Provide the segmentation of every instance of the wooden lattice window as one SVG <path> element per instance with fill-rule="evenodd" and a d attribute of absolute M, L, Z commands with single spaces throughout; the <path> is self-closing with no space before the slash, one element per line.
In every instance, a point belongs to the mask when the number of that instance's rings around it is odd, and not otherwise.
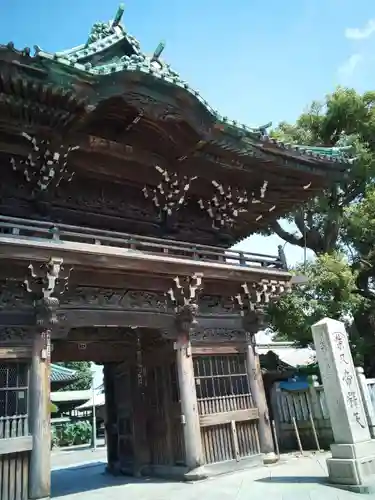
<path fill-rule="evenodd" d="M 9 417 L 27 415 L 28 411 L 28 377 L 29 368 L 28 363 L 22 362 L 0 362 L 0 417 Z"/>
<path fill-rule="evenodd" d="M 194 371 L 196 383 L 197 398 L 202 399 L 249 394 L 248 378 L 247 376 L 245 354 L 240 354 L 203 356 L 198 355 L 194 357 Z"/>

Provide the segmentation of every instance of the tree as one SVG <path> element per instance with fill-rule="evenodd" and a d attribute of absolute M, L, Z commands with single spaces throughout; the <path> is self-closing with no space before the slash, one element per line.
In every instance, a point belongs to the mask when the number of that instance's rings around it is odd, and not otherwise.
<path fill-rule="evenodd" d="M 308 279 L 308 283 L 295 288 L 291 293 L 280 298 L 280 300 L 269 307 L 268 312 L 271 329 L 276 333 L 279 339 L 295 341 L 302 346 L 306 346 L 312 343 L 311 326 L 324 317 L 330 317 L 344 322 L 349 326 L 362 300 L 359 296 L 352 293 L 356 288 L 356 276 L 344 255 L 337 253 L 320 255 L 314 262 L 309 262 L 305 265 L 299 265 L 292 271 L 297 274 L 304 274 Z"/>
<path fill-rule="evenodd" d="M 61 389 L 62 391 L 79 390 L 87 390 L 91 388 L 92 384 L 92 379 L 91 362 L 61 362 L 57 364 L 76 371 L 77 371 L 78 378 L 71 383 L 65 386 Z"/>
<path fill-rule="evenodd" d="M 269 308 L 269 316 L 272 327 L 280 336 L 306 344 L 312 341 L 310 330 L 311 324 L 325 316 L 343 320 L 348 323 L 350 337 L 355 356 L 362 361 L 368 375 L 375 376 L 375 360 L 373 354 L 375 347 L 374 327 L 375 323 L 375 253 L 373 249 L 375 238 L 375 191 L 374 184 L 375 162 L 375 91 L 361 95 L 350 89 L 339 88 L 332 94 L 327 96 L 323 103 L 314 102 L 293 126 L 284 122 L 271 134 L 282 141 L 301 145 L 327 147 L 350 146 L 356 160 L 348 170 L 347 175 L 312 200 L 288 215 L 287 220 L 296 226 L 298 232 L 294 233 L 281 226 L 280 222 L 275 222 L 270 229 L 289 243 L 311 249 L 317 256 L 316 262 L 308 263 L 305 270 L 297 266 L 296 272 L 306 272 L 309 279 L 309 284 L 294 290 L 291 294 Z M 346 252 L 346 258 L 339 252 Z"/>
<path fill-rule="evenodd" d="M 291 244 L 309 248 L 318 255 L 332 252 L 340 248 L 341 238 L 345 208 L 363 196 L 369 181 L 375 174 L 375 92 L 368 92 L 361 95 L 350 89 L 339 88 L 332 94 L 327 96 L 324 102 L 314 102 L 307 111 L 300 116 L 294 126 L 283 122 L 270 134 L 283 142 L 309 146 L 332 147 L 350 146 L 352 154 L 356 155 L 356 161 L 348 168 L 348 173 L 317 197 L 300 207 L 294 212 L 288 215 L 287 220 L 295 225 L 298 231 L 292 232 L 284 229 L 278 220 L 270 227 L 270 231 L 275 233 Z"/>

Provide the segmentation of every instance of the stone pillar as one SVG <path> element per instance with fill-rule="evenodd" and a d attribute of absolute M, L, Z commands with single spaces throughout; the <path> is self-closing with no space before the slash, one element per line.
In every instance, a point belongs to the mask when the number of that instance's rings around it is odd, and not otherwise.
<path fill-rule="evenodd" d="M 370 394 L 364 373 L 363 367 L 356 367 L 356 373 L 359 386 L 362 397 L 362 399 L 371 436 L 373 439 L 375 436 L 375 411 L 372 403 Z"/>
<path fill-rule="evenodd" d="M 62 269 L 62 259 L 52 259 L 47 263 L 36 269 L 30 264 L 28 277 L 25 281 L 26 289 L 30 294 L 35 305 L 37 331 L 34 335 L 30 379 L 30 388 L 29 403 L 30 407 L 29 426 L 33 441 L 33 446 L 30 459 L 29 480 L 29 498 L 33 500 L 50 497 L 51 461 L 50 463 L 51 447 L 50 400 L 50 372 L 51 338 L 52 331 L 58 325 L 57 312 L 59 300 L 55 295 L 61 295 L 67 286 L 68 277 L 62 277 L 60 273 Z"/>
<path fill-rule="evenodd" d="M 198 310 L 198 297 L 201 291 L 202 275 L 197 274 L 190 277 L 181 279 L 177 277 L 174 281 L 174 285 L 168 292 L 170 302 L 174 308 L 176 316 L 176 325 L 177 340 L 174 345 L 176 352 L 176 360 L 181 408 L 181 421 L 183 428 L 185 451 L 185 462 L 187 467 L 191 471 L 203 465 L 203 458 L 199 416 L 196 392 L 190 334 L 196 323 L 196 317 Z"/>
<path fill-rule="evenodd" d="M 311 327 L 321 375 L 335 443 L 331 445 L 332 458 L 327 459 L 327 463 L 330 481 L 352 491 L 368 493 L 375 491 L 372 486 L 375 482 L 375 444 L 371 439 L 361 394 L 349 346 L 348 337 L 343 323 L 329 318 L 325 318 Z"/>

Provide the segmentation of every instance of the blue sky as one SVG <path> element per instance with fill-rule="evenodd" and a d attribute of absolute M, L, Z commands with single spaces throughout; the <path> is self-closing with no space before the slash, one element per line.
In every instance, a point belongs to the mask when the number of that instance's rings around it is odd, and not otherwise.
<path fill-rule="evenodd" d="M 143 50 L 152 52 L 160 40 L 167 41 L 163 57 L 222 114 L 249 125 L 259 125 L 271 121 L 275 124 L 282 120 L 293 121 L 313 99 L 319 99 L 339 85 L 352 86 L 361 91 L 373 88 L 375 63 L 375 6 L 371 0 L 269 0 L 265 2 L 246 0 L 128 0 L 125 5 L 124 23 L 129 32 L 140 40 Z M 85 41 L 91 25 L 98 20 L 106 21 L 113 18 L 119 4 L 118 0 L 35 0 L 31 2 L 23 0 L 1 0 L 0 13 L 0 44 L 12 40 L 17 48 L 38 45 L 46 51 L 55 51 L 70 48 Z M 274 253 L 278 242 L 276 237 L 264 238 L 253 236 L 240 246 L 245 249 Z M 286 245 L 287 257 L 291 263 L 302 259 L 303 251 Z"/>

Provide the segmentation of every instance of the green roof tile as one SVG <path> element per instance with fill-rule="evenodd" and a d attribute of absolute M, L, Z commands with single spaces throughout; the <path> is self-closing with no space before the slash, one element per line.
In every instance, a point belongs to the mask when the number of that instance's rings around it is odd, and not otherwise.
<path fill-rule="evenodd" d="M 69 369 L 57 364 L 51 364 L 51 382 L 66 382 L 75 380 L 77 378 L 77 374 L 76 370 Z"/>

